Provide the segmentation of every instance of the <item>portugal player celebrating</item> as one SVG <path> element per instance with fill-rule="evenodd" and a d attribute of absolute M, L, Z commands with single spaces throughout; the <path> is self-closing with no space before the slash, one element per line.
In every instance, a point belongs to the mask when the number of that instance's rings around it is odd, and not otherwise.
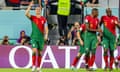
<path fill-rule="evenodd" d="M 104 27 L 103 32 L 103 40 L 104 54 L 105 67 L 105 71 L 108 67 L 108 65 L 110 65 L 109 68 L 110 66 L 110 71 L 114 68 L 112 68 L 114 61 L 114 52 L 113 54 L 115 47 L 116 49 L 116 26 L 120 26 L 118 23 L 118 18 L 117 17 L 112 15 L 112 12 L 110 8 L 106 9 L 106 14 L 108 15 L 102 16 L 101 21 L 100 25 L 101 24 L 103 24 Z M 110 53 L 110 64 L 108 64 L 108 54 L 107 53 L 109 49 Z"/>
<path fill-rule="evenodd" d="M 92 10 L 92 14 L 85 17 L 85 23 L 87 27 L 87 29 L 86 27 L 87 31 L 85 35 L 85 39 L 84 42 L 85 44 L 86 54 L 88 54 L 90 55 L 87 55 L 89 59 L 88 58 L 89 61 L 88 62 L 89 70 L 94 70 L 93 65 L 93 64 L 95 60 L 95 56 L 96 48 L 98 44 L 98 41 L 96 32 L 100 32 L 101 33 L 102 32 L 99 25 L 99 19 L 97 18 L 98 14 L 98 9 L 94 8 Z M 90 54 L 91 53 L 91 56 Z"/>
<path fill-rule="evenodd" d="M 75 58 L 73 62 L 71 67 L 73 71 L 80 58 L 83 53 L 85 53 L 84 45 L 84 41 L 85 31 L 86 27 L 85 24 L 81 24 L 79 29 L 76 30 L 78 30 L 77 33 L 77 39 L 79 40 L 79 44 L 80 48 L 79 52 Z M 75 23 L 80 24 L 78 22 Z"/>
<path fill-rule="evenodd" d="M 25 13 L 27 17 L 31 20 L 32 24 L 32 32 L 31 37 L 32 41 L 31 39 L 32 47 L 32 52 L 33 50 L 32 57 L 32 72 L 34 72 L 37 66 L 37 72 L 41 72 L 40 67 L 42 56 L 42 54 L 41 53 L 44 47 L 44 39 L 47 40 L 48 34 L 48 28 L 46 19 L 42 16 L 40 15 L 41 13 L 41 5 L 40 7 L 36 7 L 35 10 L 36 16 L 32 15 L 30 15 L 30 10 L 33 4 L 33 1 L 32 1 L 26 11 L 26 13 Z M 36 62 L 37 60 L 37 64 L 36 66 Z M 38 55 L 39 56 L 36 55 L 37 53 Z"/>

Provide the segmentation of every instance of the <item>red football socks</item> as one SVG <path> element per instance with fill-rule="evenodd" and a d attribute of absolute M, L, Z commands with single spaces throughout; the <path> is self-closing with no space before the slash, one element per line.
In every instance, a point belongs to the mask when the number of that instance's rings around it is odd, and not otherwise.
<path fill-rule="evenodd" d="M 36 64 L 36 56 L 32 56 L 32 66 L 35 66 Z"/>
<path fill-rule="evenodd" d="M 74 60 L 72 65 L 75 66 L 76 66 L 76 65 L 78 62 L 79 58 L 76 57 Z"/>
<path fill-rule="evenodd" d="M 42 58 L 42 56 L 38 56 L 37 63 L 37 67 L 40 67 Z"/>
<path fill-rule="evenodd" d="M 95 61 L 95 55 L 92 55 L 91 60 L 91 65 L 92 67 Z"/>
<path fill-rule="evenodd" d="M 95 61 L 95 55 L 92 55 L 90 59 L 89 60 L 88 65 L 89 67 L 93 66 L 93 65 Z"/>
<path fill-rule="evenodd" d="M 112 68 L 114 61 L 114 57 L 111 56 L 110 59 L 110 68 Z"/>
<path fill-rule="evenodd" d="M 104 56 L 105 66 L 108 67 L 108 56 Z"/>
<path fill-rule="evenodd" d="M 89 58 L 91 57 L 85 57 L 85 63 L 88 64 Z"/>

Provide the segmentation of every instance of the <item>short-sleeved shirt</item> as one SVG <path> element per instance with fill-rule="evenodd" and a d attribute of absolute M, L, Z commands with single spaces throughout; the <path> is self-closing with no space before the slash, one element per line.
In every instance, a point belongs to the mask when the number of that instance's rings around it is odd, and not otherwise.
<path fill-rule="evenodd" d="M 116 35 L 116 28 L 115 21 L 119 22 L 118 21 L 118 18 L 115 16 L 102 16 L 101 21 L 102 22 L 104 23 L 104 28 L 108 29 L 113 35 Z"/>
<path fill-rule="evenodd" d="M 80 27 L 80 31 L 84 32 L 86 29 L 86 25 L 85 24 L 81 24 Z"/>
<path fill-rule="evenodd" d="M 47 27 L 46 20 L 42 15 L 40 18 L 38 18 L 35 16 L 31 16 L 31 19 L 30 17 L 32 24 L 32 31 L 31 38 L 34 39 L 41 40 L 42 39 L 43 41 L 44 37 L 44 29 L 46 25 Z"/>
<path fill-rule="evenodd" d="M 85 31 L 86 29 L 86 25 L 85 24 L 81 24 L 79 30 L 78 30 L 80 33 L 82 39 L 84 40 Z"/>
<path fill-rule="evenodd" d="M 97 29 L 99 25 L 99 19 L 98 18 L 94 18 L 90 15 L 89 15 L 85 17 L 85 23 L 89 24 L 89 28 L 92 29 Z"/>

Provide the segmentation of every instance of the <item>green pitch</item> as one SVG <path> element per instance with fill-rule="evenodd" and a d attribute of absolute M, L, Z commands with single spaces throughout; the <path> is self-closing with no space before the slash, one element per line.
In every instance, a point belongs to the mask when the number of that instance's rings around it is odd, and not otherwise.
<path fill-rule="evenodd" d="M 42 72 L 90 72 L 85 70 L 86 69 L 81 69 L 74 71 L 73 71 L 69 69 L 42 69 Z M 0 69 L 0 72 L 31 72 L 31 69 L 9 69 L 5 68 L 3 69 L 4 68 Z M 101 69 L 97 69 L 97 70 L 93 72 L 109 72 L 110 71 L 105 71 Z M 116 70 L 111 71 L 113 72 L 120 72 L 120 69 Z M 92 72 L 94 71 L 90 71 Z"/>

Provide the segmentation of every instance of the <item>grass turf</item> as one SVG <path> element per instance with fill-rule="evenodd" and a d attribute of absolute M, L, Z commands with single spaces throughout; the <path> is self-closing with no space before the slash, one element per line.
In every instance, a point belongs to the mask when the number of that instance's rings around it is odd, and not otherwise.
<path fill-rule="evenodd" d="M 42 72 L 89 72 L 84 69 L 79 69 L 75 71 L 73 71 L 69 69 L 42 69 Z M 14 69 L 10 68 L 12 69 L 2 68 L 1 67 L 0 72 L 31 72 L 31 69 Z M 110 71 L 105 71 L 102 69 L 98 69 L 95 71 L 94 72 L 108 72 Z M 116 70 L 116 69 L 111 72 L 120 72 L 120 69 Z M 90 71 L 92 72 L 94 71 Z"/>

